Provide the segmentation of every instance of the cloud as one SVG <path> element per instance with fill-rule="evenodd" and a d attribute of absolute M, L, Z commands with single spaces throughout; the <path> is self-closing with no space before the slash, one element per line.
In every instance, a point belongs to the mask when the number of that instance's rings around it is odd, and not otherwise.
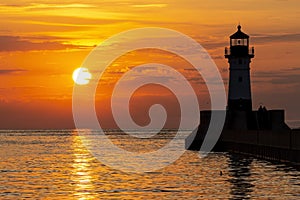
<path fill-rule="evenodd" d="M 87 4 L 75 4 L 77 3 L 71 4 L 60 4 L 50 3 L 46 4 L 32 3 L 21 3 L 23 2 L 16 4 L 0 4 L 1 7 L 20 7 L 30 9 L 42 9 L 47 8 L 45 9 L 52 8 L 91 8 L 95 7 L 95 5 Z"/>
<path fill-rule="evenodd" d="M 87 4 L 33 4 L 33 7 L 36 8 L 48 8 L 46 9 L 51 8 L 92 8 L 96 7 L 95 5 Z"/>
<path fill-rule="evenodd" d="M 185 68 L 184 71 L 185 71 L 194 72 L 192 71 L 198 72 L 198 70 L 194 68 Z"/>
<path fill-rule="evenodd" d="M 218 85 L 227 84 L 228 80 L 228 78 L 223 78 L 221 81 L 217 78 L 219 77 L 214 78 L 210 78 L 212 79 L 206 82 L 202 77 L 190 77 L 192 78 L 188 78 L 187 80 L 195 84 L 202 85 L 212 84 L 213 85 Z"/>
<path fill-rule="evenodd" d="M 63 42 L 55 41 L 34 42 L 31 41 L 27 39 L 17 36 L 0 36 L 0 52 L 7 51 L 30 51 L 51 50 L 57 50 L 74 49 L 87 48 L 87 46 L 81 46 L 69 44 L 64 44 Z"/>
<path fill-rule="evenodd" d="M 205 37 L 193 36 L 193 40 L 194 39 L 199 43 L 206 49 L 214 49 L 228 46 L 229 44 L 229 39 L 228 41 L 223 38 L 213 39 L 213 40 L 208 37 Z"/>
<path fill-rule="evenodd" d="M 0 69 L 0 76 L 3 75 L 7 75 L 16 74 L 26 72 L 29 70 L 19 69 Z"/>
<path fill-rule="evenodd" d="M 169 5 L 167 4 L 135 4 L 137 5 L 132 5 L 132 7 L 139 8 L 154 8 L 152 7 L 161 8 L 166 7 Z"/>
<path fill-rule="evenodd" d="M 294 67 L 290 68 L 287 68 L 278 70 L 268 71 L 258 71 L 253 74 L 254 82 L 258 83 L 262 82 L 267 83 L 277 84 L 281 85 L 286 84 L 290 85 L 291 84 L 300 85 L 300 74 L 296 72 L 298 72 L 300 71 L 300 67 Z"/>
<path fill-rule="evenodd" d="M 295 73 L 295 72 L 299 72 L 300 71 L 300 67 L 289 67 L 291 68 L 286 68 L 285 71 Z"/>
<path fill-rule="evenodd" d="M 23 7 L 27 5 L 30 5 L 28 4 L 0 4 L 0 7 Z"/>
<path fill-rule="evenodd" d="M 265 44 L 277 42 L 277 43 L 282 42 L 299 42 L 300 40 L 300 33 L 292 33 L 288 34 L 271 35 L 265 34 L 250 34 L 251 43 L 255 45 L 258 44 Z M 222 41 L 223 39 L 221 38 L 217 40 L 214 41 L 207 38 L 201 38 L 196 36 L 196 37 L 193 38 L 195 39 L 200 43 L 207 49 L 214 49 L 227 46 L 229 41 Z M 214 58 L 219 59 L 222 57 L 218 56 L 220 57 L 216 57 Z"/>
<path fill-rule="evenodd" d="M 257 44 L 261 44 L 273 42 L 299 42 L 300 40 L 300 33 L 292 33 L 290 34 L 286 34 L 274 35 L 270 35 L 252 34 L 251 36 L 253 43 Z"/>

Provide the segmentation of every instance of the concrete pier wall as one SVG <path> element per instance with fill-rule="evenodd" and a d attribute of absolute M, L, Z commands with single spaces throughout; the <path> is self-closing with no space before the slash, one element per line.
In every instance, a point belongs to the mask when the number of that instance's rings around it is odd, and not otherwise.
<path fill-rule="evenodd" d="M 227 130 L 223 131 L 219 140 L 216 145 L 214 150 L 221 151 L 225 151 L 238 153 L 252 155 L 256 157 L 265 159 L 283 161 L 287 161 L 300 164 L 300 130 L 280 131 L 240 131 Z M 198 140 L 194 140 L 194 141 L 188 149 L 193 150 L 199 150 L 203 141 L 202 137 L 198 137 Z"/>
<path fill-rule="evenodd" d="M 225 126 L 219 139 L 214 149 L 216 151 L 226 151 L 252 155 L 261 158 L 273 160 L 282 160 L 300 164 L 300 129 L 291 130 L 284 122 L 284 111 L 280 110 L 266 112 L 259 116 L 255 111 L 247 115 L 246 114 L 242 115 L 240 112 L 227 114 Z M 196 133 L 194 132 L 191 136 L 186 139 L 186 149 L 193 150 L 200 150 L 203 140 L 206 136 L 207 129 L 210 122 L 210 111 L 201 112 L 201 123 Z M 243 121 L 242 126 L 238 122 Z M 247 121 L 248 127 L 244 126 Z M 256 120 L 257 122 L 257 126 L 255 126 Z M 258 128 L 265 128 L 261 129 Z"/>
<path fill-rule="evenodd" d="M 280 148 L 269 146 L 254 145 L 248 144 L 233 143 L 229 142 L 226 142 L 222 144 L 223 148 L 230 152 L 249 155 L 259 158 L 276 161 L 282 161 L 291 162 L 298 165 L 300 164 L 300 158 L 299 153 L 300 155 L 300 150 L 294 150 L 290 149 Z"/>
<path fill-rule="evenodd" d="M 227 130 L 223 132 L 221 136 L 220 141 L 227 142 L 232 142 L 244 144 L 251 144 L 265 146 L 270 146 L 280 148 L 292 149 L 296 150 L 300 150 L 300 130 L 280 131 L 267 131 L 269 130 L 261 131 L 233 131 Z"/>
<path fill-rule="evenodd" d="M 291 148 L 296 150 L 300 150 L 300 129 L 296 129 L 298 130 L 292 130 L 291 141 Z"/>

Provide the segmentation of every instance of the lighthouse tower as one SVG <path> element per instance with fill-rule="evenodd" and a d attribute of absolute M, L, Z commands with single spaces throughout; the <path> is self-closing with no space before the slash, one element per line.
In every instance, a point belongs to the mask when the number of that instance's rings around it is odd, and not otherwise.
<path fill-rule="evenodd" d="M 250 67 L 251 59 L 254 58 L 254 48 L 249 48 L 249 36 L 241 31 L 241 27 L 239 24 L 237 32 L 230 36 L 230 48 L 225 47 L 225 56 L 228 60 L 230 68 L 229 84 L 228 99 L 228 105 L 227 109 L 230 111 L 252 111 L 251 85 L 250 80 Z"/>

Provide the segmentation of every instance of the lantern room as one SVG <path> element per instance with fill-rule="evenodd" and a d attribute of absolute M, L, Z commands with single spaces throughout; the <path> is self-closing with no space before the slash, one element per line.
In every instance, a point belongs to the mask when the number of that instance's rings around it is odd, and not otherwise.
<path fill-rule="evenodd" d="M 240 57 L 247 56 L 254 57 L 254 51 L 253 47 L 249 52 L 249 36 L 241 31 L 241 27 L 240 25 L 236 28 L 238 28 L 237 32 L 230 36 L 230 49 L 226 49 L 225 52 L 225 57 L 229 58 L 230 57 Z"/>
<path fill-rule="evenodd" d="M 241 31 L 241 27 L 239 24 L 238 29 L 238 31 L 232 35 L 230 37 L 230 45 L 231 47 L 236 46 L 249 46 L 249 36 Z"/>

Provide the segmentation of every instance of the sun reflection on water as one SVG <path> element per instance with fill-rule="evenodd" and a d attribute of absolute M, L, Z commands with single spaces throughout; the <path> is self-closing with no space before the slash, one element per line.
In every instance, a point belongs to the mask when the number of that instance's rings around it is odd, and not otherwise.
<path fill-rule="evenodd" d="M 83 200 L 95 199 L 95 197 L 92 191 L 96 190 L 95 189 L 92 181 L 93 179 L 91 171 L 91 165 L 93 158 L 85 148 L 82 144 L 80 138 L 77 134 L 78 133 L 74 133 L 73 141 L 72 146 L 74 158 L 72 175 L 72 180 L 75 186 L 74 195 L 76 199 Z"/>

